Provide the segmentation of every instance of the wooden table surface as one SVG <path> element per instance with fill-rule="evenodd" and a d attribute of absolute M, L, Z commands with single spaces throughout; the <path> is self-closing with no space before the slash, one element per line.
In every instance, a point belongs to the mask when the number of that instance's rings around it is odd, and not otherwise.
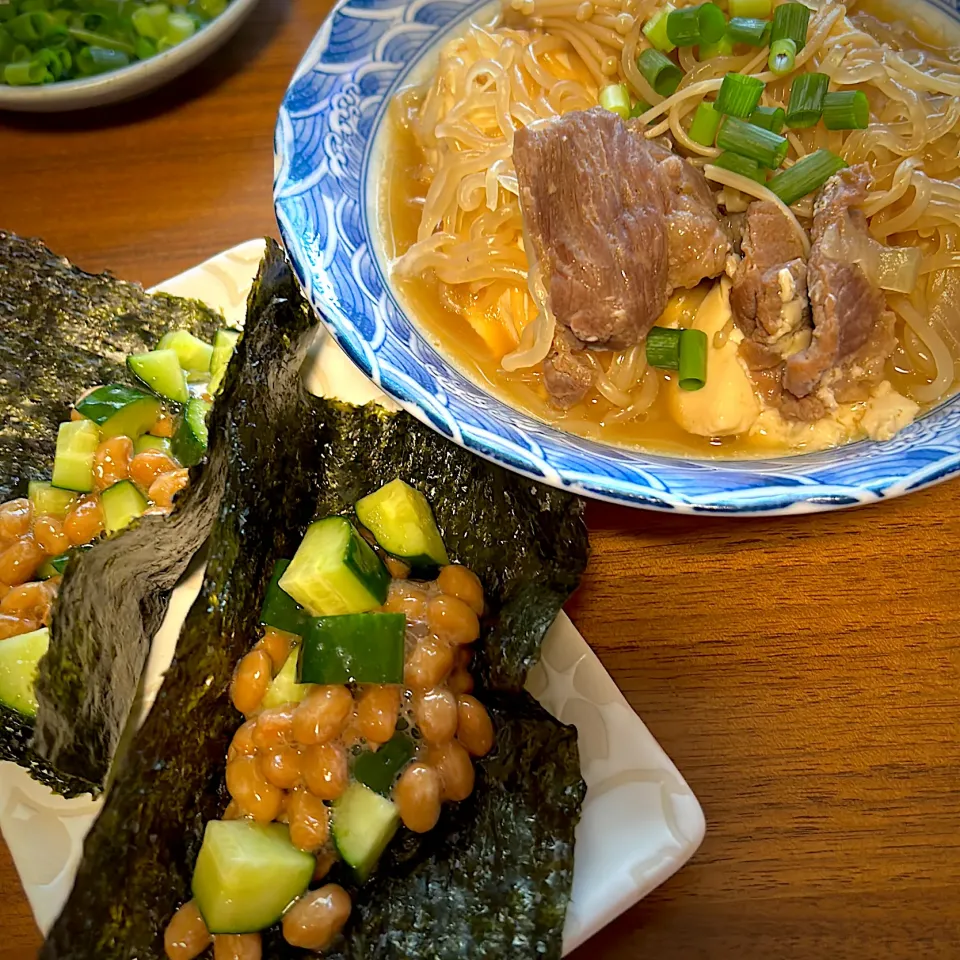
<path fill-rule="evenodd" d="M 588 512 L 594 550 L 588 572 L 568 611 L 628 698 L 683 773 L 703 805 L 709 827 L 701 850 L 677 875 L 579 951 L 575 959 L 655 957 L 659 960 L 914 960 L 960 956 L 960 484 L 955 482 L 875 507 L 812 517 L 731 520 L 671 517 L 592 504 Z M 91 270 L 108 268 L 125 278 L 151 285 L 245 239 L 276 232 L 271 201 L 273 125 L 286 82 L 330 5 L 328 0 L 265 0 L 222 55 L 160 92 L 130 105 L 59 117 L 0 114 L 0 228 L 43 237 L 52 248 Z M 0 841 L 0 959 L 34 957 L 40 940 L 7 851 Z"/>

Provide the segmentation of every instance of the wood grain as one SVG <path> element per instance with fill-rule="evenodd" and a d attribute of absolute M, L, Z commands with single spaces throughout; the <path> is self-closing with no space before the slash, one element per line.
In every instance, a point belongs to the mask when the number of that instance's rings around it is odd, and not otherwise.
<path fill-rule="evenodd" d="M 897 501 L 833 515 L 749 520 L 682 518 L 590 505 L 593 558 L 569 612 L 631 702 L 687 778 L 707 812 L 708 834 L 700 852 L 680 873 L 579 951 L 575 959 L 656 957 L 660 960 L 956 960 L 960 953 L 960 505 L 956 482 Z M 222 55 L 159 93 L 129 105 L 65 117 L 0 117 L 0 226 L 44 239 L 87 269 L 104 269 L 150 285 L 240 241 L 276 231 L 271 205 L 272 133 L 276 110 L 290 74 L 328 8 L 327 0 L 266 0 Z M 33 957 L 40 941 L 6 850 L 0 845 L 0 959 Z"/>

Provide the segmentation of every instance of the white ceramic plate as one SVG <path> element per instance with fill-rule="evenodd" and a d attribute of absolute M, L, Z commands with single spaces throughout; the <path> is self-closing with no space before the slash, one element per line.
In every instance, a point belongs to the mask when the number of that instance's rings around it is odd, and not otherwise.
<path fill-rule="evenodd" d="M 11 87 L 0 83 L 0 109 L 22 112 L 52 112 L 82 109 L 128 100 L 154 89 L 184 73 L 210 55 L 231 37 L 257 4 L 258 0 L 233 0 L 225 11 L 185 41 L 147 60 L 133 62 L 129 66 L 97 76 L 35 86 Z"/>
<path fill-rule="evenodd" d="M 541 661 L 530 673 L 527 688 L 556 717 L 577 727 L 583 775 L 588 789 L 576 840 L 573 900 L 565 921 L 564 950 L 569 952 L 668 878 L 694 854 L 706 830 L 703 813 L 695 796 L 566 615 L 561 613 L 546 637 Z M 51 794 L 11 763 L 0 763 L 0 824 L 40 928 L 45 932 L 52 925 L 70 891 L 85 836 L 100 806 L 89 798 L 66 801 Z M 159 290 L 197 298 L 222 311 L 231 323 L 242 321 L 246 296 L 264 247 L 261 241 L 248 241 L 159 286 Z M 383 397 L 375 386 L 358 372 L 329 336 L 322 335 L 316 347 L 308 384 L 315 393 L 336 396 L 357 403 Z M 169 610 L 154 643 L 147 667 L 141 717 L 156 695 L 174 649 L 181 625 L 201 585 L 202 564 L 196 561 L 174 593 Z"/>

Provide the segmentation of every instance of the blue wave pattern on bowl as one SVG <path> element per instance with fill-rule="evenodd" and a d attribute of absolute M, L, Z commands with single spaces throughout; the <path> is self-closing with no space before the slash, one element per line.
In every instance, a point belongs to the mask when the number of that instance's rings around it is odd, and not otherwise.
<path fill-rule="evenodd" d="M 566 434 L 514 409 L 485 392 L 441 358 L 408 319 L 389 286 L 371 242 L 380 230 L 367 200 L 372 148 L 390 99 L 424 56 L 436 57 L 438 43 L 458 30 L 490 0 L 352 0 L 338 4 L 311 44 L 290 85 L 279 114 L 275 139 L 275 204 L 282 236 L 306 293 L 339 344 L 370 378 L 437 431 L 479 454 L 546 483 L 615 502 L 660 509 L 727 514 L 812 511 L 859 505 L 915 490 L 960 472 L 960 398 L 955 398 L 885 443 L 859 442 L 826 452 L 756 461 L 699 461 L 672 458 L 612 447 Z M 935 0 L 936 7 L 960 20 L 955 3 Z"/>

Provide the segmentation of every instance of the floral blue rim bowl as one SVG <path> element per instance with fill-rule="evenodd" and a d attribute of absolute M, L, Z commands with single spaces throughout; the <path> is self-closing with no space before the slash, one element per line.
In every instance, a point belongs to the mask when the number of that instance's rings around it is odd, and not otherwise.
<path fill-rule="evenodd" d="M 375 156 L 389 101 L 437 47 L 490 5 L 489 0 L 341 0 L 317 34 L 293 77 L 280 110 L 275 136 L 275 207 L 282 237 L 304 290 L 334 338 L 361 370 L 403 407 L 443 435 L 475 453 L 542 482 L 587 496 L 625 505 L 687 513 L 734 515 L 804 513 L 863 505 L 914 491 L 960 473 L 960 396 L 953 397 L 884 443 L 861 441 L 827 451 L 760 460 L 700 460 L 673 458 L 601 444 L 562 432 L 492 397 L 448 362 L 409 319 L 392 289 L 377 251 Z M 960 21 L 960 13 L 949 0 L 930 0 L 945 14 Z"/>

